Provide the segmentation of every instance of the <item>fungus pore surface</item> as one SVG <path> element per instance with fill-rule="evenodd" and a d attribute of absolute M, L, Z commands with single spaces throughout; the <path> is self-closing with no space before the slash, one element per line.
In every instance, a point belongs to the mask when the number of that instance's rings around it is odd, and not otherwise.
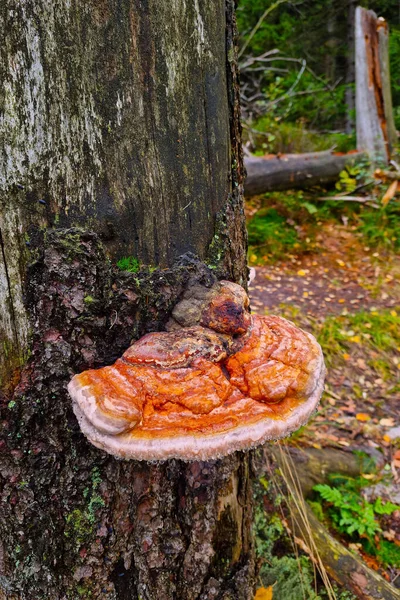
<path fill-rule="evenodd" d="M 249 302 L 245 290 L 234 283 L 222 281 L 209 288 L 195 286 L 188 291 L 174 309 L 166 332 L 149 333 L 133 344 L 114 365 L 75 375 L 69 384 L 68 389 L 81 430 L 92 444 L 119 458 L 155 461 L 177 458 L 184 460 L 203 460 L 219 457 L 256 446 L 268 440 L 284 437 L 304 425 L 317 406 L 323 389 L 325 370 L 321 348 L 314 338 L 285 319 L 275 316 L 251 316 L 248 310 Z"/>

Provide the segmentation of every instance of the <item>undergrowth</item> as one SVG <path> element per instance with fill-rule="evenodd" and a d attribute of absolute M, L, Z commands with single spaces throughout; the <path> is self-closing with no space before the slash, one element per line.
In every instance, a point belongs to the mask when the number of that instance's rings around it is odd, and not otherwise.
<path fill-rule="evenodd" d="M 360 311 L 351 315 L 328 316 L 322 323 L 316 325 L 315 333 L 322 348 L 328 364 L 351 349 L 354 344 L 360 344 L 375 351 L 395 353 L 400 346 L 400 316 L 396 310 L 383 309 L 379 311 Z"/>
<path fill-rule="evenodd" d="M 319 252 L 322 248 L 315 242 L 321 225 L 330 221 L 349 224 L 360 236 L 366 245 L 396 252 L 400 250 L 400 202 L 393 201 L 385 207 L 375 208 L 365 205 L 337 200 L 319 200 L 327 193 L 320 190 L 308 191 L 292 191 L 265 193 L 258 201 L 261 206 L 248 221 L 249 245 L 249 259 L 252 264 L 260 264 L 280 260 L 288 255 L 299 255 L 305 252 Z M 341 179 L 340 186 L 354 185 L 356 180 L 352 173 L 346 171 L 347 175 Z"/>
<path fill-rule="evenodd" d="M 389 566 L 400 567 L 400 548 L 393 543 L 383 538 L 380 520 L 382 516 L 386 515 L 390 516 L 394 511 L 400 510 L 400 506 L 394 504 L 390 502 L 385 502 L 379 497 L 373 502 L 367 501 L 360 493 L 363 487 L 370 483 L 362 477 L 355 478 L 345 477 L 341 475 L 330 475 L 330 484 L 319 484 L 314 487 L 317 496 L 310 504 L 319 519 L 327 522 L 339 533 L 346 536 L 349 541 L 360 543 L 364 550 L 377 558 L 378 562 L 385 568 Z"/>
<path fill-rule="evenodd" d="M 287 153 L 297 153 L 312 152 L 328 150 L 334 150 L 338 152 L 347 152 L 356 148 L 355 135 L 348 135 L 344 133 L 327 133 L 323 135 L 317 132 L 307 129 L 304 119 L 299 119 L 294 123 L 285 122 L 270 116 L 266 115 L 244 126 L 244 141 L 250 140 L 253 147 L 257 148 L 254 153 L 256 155 Z"/>
<path fill-rule="evenodd" d="M 273 587 L 273 600 L 326 600 L 329 596 L 321 582 L 316 580 L 313 564 L 307 556 L 297 554 L 294 543 L 289 537 L 282 523 L 282 516 L 279 511 L 280 501 L 284 499 L 274 494 L 270 494 L 270 484 L 265 478 L 261 478 L 255 485 L 255 504 L 254 527 L 256 550 L 259 566 L 259 580 L 265 588 Z M 336 600 L 353 600 L 354 596 L 348 591 L 335 589 Z"/>

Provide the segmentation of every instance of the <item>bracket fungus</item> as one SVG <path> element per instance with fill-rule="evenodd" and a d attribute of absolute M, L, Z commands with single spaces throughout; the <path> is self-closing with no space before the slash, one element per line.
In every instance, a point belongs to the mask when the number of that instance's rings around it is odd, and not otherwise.
<path fill-rule="evenodd" d="M 323 389 L 325 370 L 321 348 L 313 337 L 282 318 L 275 316 L 251 316 L 248 310 L 249 300 L 243 288 L 230 282 L 221 281 L 209 289 L 197 284 L 188 290 L 174 309 L 166 331 L 147 334 L 132 345 L 114 365 L 95 370 L 89 370 L 73 377 L 68 388 L 81 429 L 92 444 L 119 458 L 155 461 L 177 458 L 185 460 L 202 460 L 221 457 L 236 451 L 254 447 L 268 440 L 284 437 L 304 425 L 317 406 Z"/>

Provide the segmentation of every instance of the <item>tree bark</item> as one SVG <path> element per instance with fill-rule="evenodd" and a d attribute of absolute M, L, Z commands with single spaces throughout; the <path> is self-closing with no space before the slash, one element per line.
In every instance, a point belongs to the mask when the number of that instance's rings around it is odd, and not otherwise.
<path fill-rule="evenodd" d="M 0 9 L 1 32 L 0 69 L 3 85 L 0 98 L 0 333 L 3 351 L 0 357 L 0 496 L 0 597 L 9 600 L 69 599 L 136 600 L 249 600 L 252 596 L 254 565 L 251 532 L 251 492 L 248 457 L 240 453 L 217 461 L 186 463 L 174 460 L 159 464 L 120 461 L 92 447 L 81 434 L 65 389 L 71 374 L 112 363 L 133 341 L 148 331 L 161 330 L 184 289 L 197 282 L 208 285 L 222 276 L 246 285 L 246 239 L 243 206 L 243 182 L 233 0 L 161 3 L 155 0 L 100 0 L 78 3 L 65 0 L 5 0 Z M 120 272 L 115 263 L 123 256 L 135 256 L 142 265 L 138 273 Z"/>
<path fill-rule="evenodd" d="M 374 12 L 357 6 L 356 13 L 356 106 L 357 128 L 357 149 L 367 151 L 373 158 L 388 162 L 396 136 L 391 98 L 388 47 L 388 27 L 384 19 L 378 18 Z"/>
<path fill-rule="evenodd" d="M 260 194 L 271 191 L 284 190 L 298 188 L 306 188 L 318 185 L 322 186 L 337 181 L 339 174 L 347 165 L 351 165 L 361 159 L 366 158 L 366 154 L 358 152 L 342 155 L 328 151 L 314 153 L 281 155 L 266 158 L 258 157 L 245 157 L 245 164 L 247 175 L 245 182 L 245 195 L 250 196 Z"/>
<path fill-rule="evenodd" d="M 355 67 L 355 13 L 357 4 L 357 0 L 346 0 L 347 16 L 347 29 L 346 44 L 347 48 L 346 63 L 346 89 L 345 93 L 346 111 L 346 133 L 350 134 L 354 131 L 355 121 Z"/>

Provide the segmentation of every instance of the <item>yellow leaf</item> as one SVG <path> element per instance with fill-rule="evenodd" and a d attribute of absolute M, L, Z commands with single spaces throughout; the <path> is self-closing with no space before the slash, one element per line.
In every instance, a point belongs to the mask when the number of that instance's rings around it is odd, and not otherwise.
<path fill-rule="evenodd" d="M 254 600 L 272 600 L 273 598 L 273 587 L 271 586 L 267 588 L 263 587 L 258 589 L 254 598 Z"/>
<path fill-rule="evenodd" d="M 308 298 L 309 294 L 307 291 L 304 291 L 303 293 L 303 297 L 306 298 Z"/>
<path fill-rule="evenodd" d="M 341 298 L 341 300 L 340 298 L 338 302 L 341 303 L 345 303 L 345 299 Z"/>
<path fill-rule="evenodd" d="M 338 259 L 335 261 L 337 262 L 339 266 L 344 267 L 345 265 L 345 264 L 342 260 Z"/>
<path fill-rule="evenodd" d="M 361 343 L 361 339 L 359 335 L 356 335 L 349 338 L 350 343 L 351 342 L 357 343 Z"/>
<path fill-rule="evenodd" d="M 397 314 L 396 310 L 391 310 L 390 313 L 391 316 L 396 317 L 397 315 Z"/>
<path fill-rule="evenodd" d="M 365 413 L 357 413 L 356 415 L 356 419 L 363 422 L 369 421 L 371 418 L 371 416 Z"/>
<path fill-rule="evenodd" d="M 345 360 L 350 360 L 351 356 L 349 354 L 345 353 L 344 352 L 343 357 Z"/>
<path fill-rule="evenodd" d="M 374 474 L 361 474 L 362 477 L 368 480 L 371 480 L 375 478 L 377 476 Z"/>
<path fill-rule="evenodd" d="M 301 276 L 305 276 L 306 275 L 306 271 L 302 269 L 300 269 L 299 271 L 298 269 L 297 275 Z"/>
<path fill-rule="evenodd" d="M 389 202 L 395 195 L 398 187 L 398 182 L 397 180 L 391 183 L 391 184 L 384 195 L 382 199 L 382 206 L 386 206 Z"/>

